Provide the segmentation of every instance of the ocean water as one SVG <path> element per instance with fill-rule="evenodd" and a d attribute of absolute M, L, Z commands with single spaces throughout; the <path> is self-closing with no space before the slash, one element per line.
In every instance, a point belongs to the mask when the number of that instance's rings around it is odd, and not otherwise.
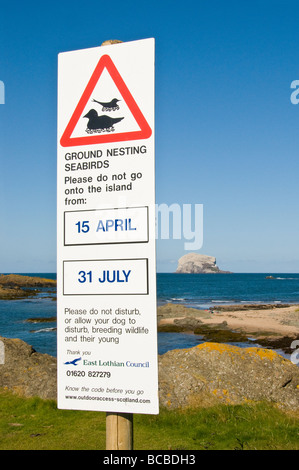
<path fill-rule="evenodd" d="M 223 304 L 251 304 L 280 303 L 295 304 L 299 303 L 299 274 L 278 274 L 268 273 L 246 274 L 168 274 L 161 273 L 157 275 L 157 296 L 158 304 L 163 304 L 168 302 L 186 305 L 195 308 L 203 309 Z M 267 276 L 272 276 L 276 279 L 266 279 Z"/>
<path fill-rule="evenodd" d="M 157 278 L 157 302 L 159 306 L 169 302 L 200 309 L 205 309 L 222 304 L 240 304 L 249 303 L 253 304 L 276 303 L 299 304 L 299 274 L 275 274 L 271 273 L 257 274 L 174 274 L 158 273 Z M 19 338 L 32 345 L 36 351 L 56 356 L 56 321 L 44 323 L 26 323 L 27 318 L 56 317 L 56 305 L 55 292 L 50 289 L 45 289 L 37 297 L 20 300 L 0 301 L 0 336 L 12 338 Z M 158 333 L 158 353 L 162 354 L 172 349 L 193 347 L 203 342 L 200 336 L 192 334 L 176 333 Z M 28 274 L 52 279 L 56 279 L 56 273 L 29 273 Z M 235 344 L 242 347 L 249 347 L 246 343 Z M 275 279 L 265 279 L 269 275 L 275 276 Z"/>
<path fill-rule="evenodd" d="M 35 297 L 18 300 L 0 300 L 0 336 L 11 338 L 19 338 L 31 345 L 36 351 L 56 356 L 56 321 L 44 323 L 29 323 L 25 321 L 30 318 L 49 318 L 56 317 L 57 312 L 56 303 L 56 294 L 55 290 L 48 288 Z M 25 275 L 45 277 L 51 279 L 56 279 L 56 274 L 50 273 L 26 273 Z"/>

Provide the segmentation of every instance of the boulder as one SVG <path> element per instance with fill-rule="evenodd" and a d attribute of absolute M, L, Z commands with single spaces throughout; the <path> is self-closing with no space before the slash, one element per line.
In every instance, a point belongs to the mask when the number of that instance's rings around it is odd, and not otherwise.
<path fill-rule="evenodd" d="M 8 389 L 27 397 L 34 396 L 38 396 L 45 399 L 56 399 L 57 380 L 56 376 L 57 366 L 56 358 L 49 355 L 36 352 L 29 344 L 19 339 L 11 339 L 0 337 L 0 341 L 4 342 L 4 357 L 3 364 L 0 363 L 0 387 Z"/>
<path fill-rule="evenodd" d="M 295 364 L 279 355 L 274 351 L 261 348 L 241 348 L 224 344 L 206 342 L 190 349 L 172 350 L 159 357 L 159 388 L 160 404 L 169 408 L 181 408 L 191 406 L 205 406 L 219 403 L 234 404 L 240 404 L 250 401 L 265 401 L 278 404 L 283 407 L 294 410 L 299 410 L 299 369 Z"/>

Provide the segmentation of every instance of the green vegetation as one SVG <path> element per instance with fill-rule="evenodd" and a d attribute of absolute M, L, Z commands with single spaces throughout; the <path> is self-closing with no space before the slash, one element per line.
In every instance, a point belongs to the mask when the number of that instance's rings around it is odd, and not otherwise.
<path fill-rule="evenodd" d="M 285 413 L 268 404 L 248 404 L 235 406 L 220 405 L 215 407 L 178 411 L 161 410 L 160 415 L 134 415 L 134 450 L 140 450 L 241 450 L 270 449 L 277 450 L 299 450 L 299 417 Z M 105 441 L 106 413 L 100 412 L 58 410 L 55 401 L 36 398 L 21 398 L 8 392 L 0 391 L 1 404 L 0 411 L 0 450 L 105 450 Z"/>

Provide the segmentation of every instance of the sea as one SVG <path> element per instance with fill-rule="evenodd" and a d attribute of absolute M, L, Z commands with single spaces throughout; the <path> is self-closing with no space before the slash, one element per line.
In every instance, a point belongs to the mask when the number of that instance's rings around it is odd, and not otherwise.
<path fill-rule="evenodd" d="M 157 273 L 157 306 L 169 303 L 179 304 L 198 309 L 209 309 L 218 305 L 257 304 L 299 304 L 299 274 L 278 274 L 268 273 L 248 274 L 244 273 L 220 274 L 191 274 Z M 11 338 L 19 338 L 31 345 L 36 351 L 56 356 L 56 292 L 50 288 L 45 288 L 35 296 L 19 300 L 0 300 L 0 336 Z M 203 340 L 199 335 L 183 333 L 158 333 L 158 353 L 163 354 L 171 349 L 188 348 L 201 344 Z M 24 275 L 37 276 L 56 280 L 56 273 L 21 273 Z M 26 321 L 33 318 L 48 318 L 54 320 L 44 323 L 32 323 Z M 248 347 L 248 343 L 232 343 L 241 347 Z M 272 275 L 275 279 L 266 279 Z"/>

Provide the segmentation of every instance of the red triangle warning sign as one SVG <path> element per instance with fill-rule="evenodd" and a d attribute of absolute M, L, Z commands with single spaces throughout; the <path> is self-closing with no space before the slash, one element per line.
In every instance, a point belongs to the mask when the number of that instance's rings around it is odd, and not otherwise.
<path fill-rule="evenodd" d="M 64 132 L 60 140 L 60 144 L 64 147 L 87 145 L 145 139 L 149 138 L 152 134 L 152 130 L 114 64 L 109 55 L 103 55 L 100 59 L 78 103 Z M 112 98 L 105 102 L 93 98 L 89 104 L 90 99 L 105 71 L 107 71 L 114 84 L 114 89 L 121 95 L 120 99 Z M 84 126 L 87 125 L 86 129 L 76 134 L 77 123 L 84 118 Z M 130 119 L 122 116 L 121 109 L 123 105 L 130 113 Z M 134 126 L 123 126 L 124 119 L 130 123 L 134 122 Z M 87 108 L 87 104 L 92 105 L 92 109 Z M 121 102 L 120 106 L 117 102 Z M 86 115 L 83 111 L 87 111 Z"/>

